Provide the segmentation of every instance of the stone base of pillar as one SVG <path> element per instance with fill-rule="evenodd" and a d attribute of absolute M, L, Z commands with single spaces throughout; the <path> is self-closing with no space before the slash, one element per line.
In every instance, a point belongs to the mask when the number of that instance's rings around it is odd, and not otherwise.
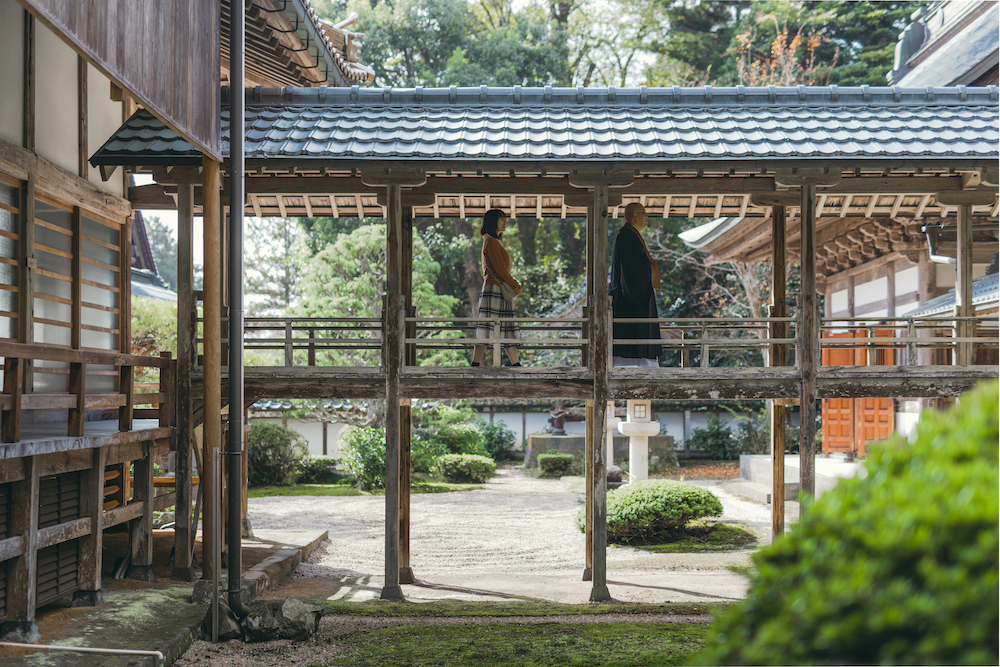
<path fill-rule="evenodd" d="M 34 619 L 27 622 L 14 622 L 10 621 L 3 623 L 0 627 L 0 640 L 21 643 L 35 643 L 39 642 L 41 638 L 37 623 Z"/>
<path fill-rule="evenodd" d="M 380 599 L 403 601 L 404 597 L 400 586 L 388 587 L 388 586 L 381 589 Z"/>
<path fill-rule="evenodd" d="M 146 565 L 134 565 L 129 567 L 126 576 L 126 578 L 152 583 L 156 583 L 156 578 L 152 566 Z"/>
<path fill-rule="evenodd" d="M 582 581 L 592 581 L 592 568 L 585 568 L 583 574 Z"/>
<path fill-rule="evenodd" d="M 89 591 L 79 590 L 73 593 L 72 602 L 72 607 L 88 607 L 97 606 L 104 603 L 102 590 Z"/>
<path fill-rule="evenodd" d="M 608 586 L 594 586 L 591 591 L 590 600 L 592 602 L 604 602 L 613 600 L 607 587 Z"/>
<path fill-rule="evenodd" d="M 401 567 L 399 570 L 399 578 L 400 584 L 411 584 L 415 583 L 415 578 L 411 567 Z"/>
<path fill-rule="evenodd" d="M 197 574 L 195 568 L 191 567 L 181 568 L 183 567 L 174 567 L 171 576 L 172 581 L 195 582 L 197 579 Z"/>

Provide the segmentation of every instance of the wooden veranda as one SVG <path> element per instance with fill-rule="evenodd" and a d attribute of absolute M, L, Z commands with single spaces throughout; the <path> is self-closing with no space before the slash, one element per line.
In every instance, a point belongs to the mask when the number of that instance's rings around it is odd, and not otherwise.
<path fill-rule="evenodd" d="M 631 398 L 682 399 L 770 399 L 774 421 L 782 425 L 784 406 L 797 402 L 801 409 L 802 489 L 813 491 L 817 397 L 955 397 L 983 379 L 997 377 L 997 367 L 973 365 L 975 346 L 996 346 L 995 322 L 975 318 L 969 306 L 972 219 L 997 220 L 996 88 L 931 90 L 804 88 L 788 89 L 587 89 L 339 90 L 248 89 L 246 215 L 384 217 L 387 229 L 384 309 L 370 320 L 247 320 L 245 345 L 273 348 L 276 366 L 245 368 L 245 398 L 323 397 L 384 399 L 391 406 L 386 419 L 386 556 L 383 598 L 402 598 L 400 584 L 413 580 L 409 551 L 409 400 L 419 398 L 522 397 L 587 400 L 589 534 L 584 577 L 592 581 L 591 600 L 609 600 L 606 575 L 606 473 L 603 442 L 610 401 Z M 412 299 L 412 217 L 477 217 L 493 206 L 507 210 L 510 217 L 587 217 L 587 306 L 584 318 L 520 321 L 530 328 L 526 348 L 566 348 L 576 354 L 573 365 L 476 368 L 419 366 L 422 352 L 434 345 L 470 346 L 469 319 L 428 320 L 415 311 Z M 680 353 L 673 368 L 613 368 L 608 274 L 608 221 L 629 201 L 643 202 L 652 217 L 759 217 L 771 225 L 774 293 L 769 318 L 729 321 L 656 320 L 683 333 L 663 342 Z M 841 217 L 882 217 L 895 221 L 930 211 L 956 215 L 960 231 L 956 312 L 950 317 L 888 323 L 893 335 L 852 338 L 849 344 L 892 351 L 894 364 L 875 367 L 822 367 L 821 347 L 846 343 L 821 339 L 817 289 L 817 206 L 836 208 Z M 205 299 L 226 298 L 233 289 L 220 279 L 222 201 L 229 187 L 199 155 L 148 116 L 132 117 L 128 139 L 111 139 L 93 163 L 123 164 L 152 173 L 157 183 L 130 192 L 135 208 L 175 205 L 179 210 L 182 263 L 188 268 L 192 218 L 202 211 L 206 221 Z M 195 337 L 195 294 L 182 278 L 179 305 L 183 318 L 179 356 L 181 424 L 190 418 L 192 402 L 204 395 L 206 414 L 214 414 L 217 388 L 204 380 L 220 366 L 218 303 L 205 303 L 204 362 L 200 366 Z M 785 310 L 786 228 L 792 220 L 800 227 L 801 286 L 796 313 Z M 712 366 L 712 351 L 729 347 L 768 348 L 768 367 L 722 368 Z M 368 367 L 317 366 L 317 351 L 337 346 L 378 350 Z M 919 366 L 914 350 L 928 345 L 953 349 L 955 365 Z M 936 119 L 951 114 L 966 119 L 960 129 L 942 129 Z M 783 429 L 777 427 L 773 452 L 784 453 Z M 842 322 L 844 328 L 872 329 L 870 322 Z M 775 502 L 775 527 L 782 527 L 781 502 Z M 445 340 L 427 335 L 440 330 L 459 336 Z M 916 335 L 919 327 L 935 329 L 934 337 Z M 875 127 L 865 127 L 855 118 L 868 115 Z M 995 327 L 991 336 L 975 335 L 983 327 Z M 144 148 L 158 140 L 155 154 Z"/>

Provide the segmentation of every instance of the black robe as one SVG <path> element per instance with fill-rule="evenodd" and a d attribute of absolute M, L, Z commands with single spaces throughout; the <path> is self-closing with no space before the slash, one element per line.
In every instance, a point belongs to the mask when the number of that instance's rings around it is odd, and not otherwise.
<path fill-rule="evenodd" d="M 614 318 L 657 318 L 654 290 L 651 283 L 652 270 L 637 229 L 626 223 L 619 232 L 614 247 L 611 269 L 609 292 L 612 298 Z M 615 323 L 613 327 L 614 338 L 647 339 L 660 339 L 660 332 L 658 323 Z M 619 357 L 657 359 L 661 352 L 661 346 L 657 344 L 622 344 L 614 346 L 613 354 Z"/>

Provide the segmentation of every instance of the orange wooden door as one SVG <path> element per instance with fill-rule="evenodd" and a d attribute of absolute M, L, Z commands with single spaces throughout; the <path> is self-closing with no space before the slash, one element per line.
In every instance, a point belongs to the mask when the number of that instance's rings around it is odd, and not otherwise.
<path fill-rule="evenodd" d="M 848 398 L 823 399 L 822 406 L 822 453 L 827 454 L 834 452 L 852 453 L 855 449 L 855 400 Z M 857 365 L 857 352 L 851 348 L 824 348 L 822 352 L 822 366 L 850 366 Z M 839 339 L 855 337 L 853 332 L 837 333 L 824 332 L 824 338 Z"/>
<path fill-rule="evenodd" d="M 861 456 L 865 456 L 867 443 L 880 441 L 889 437 L 894 429 L 894 403 L 892 399 L 886 398 L 864 398 L 855 400 L 855 451 Z M 894 365 L 896 350 L 889 348 L 877 348 L 872 360 L 872 365 Z M 872 338 L 894 338 L 894 331 L 890 329 L 878 329 L 872 331 Z"/>

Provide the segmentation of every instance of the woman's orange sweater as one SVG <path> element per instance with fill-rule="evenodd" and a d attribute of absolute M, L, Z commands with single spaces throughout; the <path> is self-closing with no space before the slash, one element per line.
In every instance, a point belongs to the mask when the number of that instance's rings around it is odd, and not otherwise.
<path fill-rule="evenodd" d="M 520 284 L 510 274 L 511 259 L 499 240 L 489 235 L 483 235 L 482 263 L 484 278 L 484 287 L 491 284 L 500 286 L 501 282 L 505 282 L 515 288 L 515 290 L 520 290 Z"/>

